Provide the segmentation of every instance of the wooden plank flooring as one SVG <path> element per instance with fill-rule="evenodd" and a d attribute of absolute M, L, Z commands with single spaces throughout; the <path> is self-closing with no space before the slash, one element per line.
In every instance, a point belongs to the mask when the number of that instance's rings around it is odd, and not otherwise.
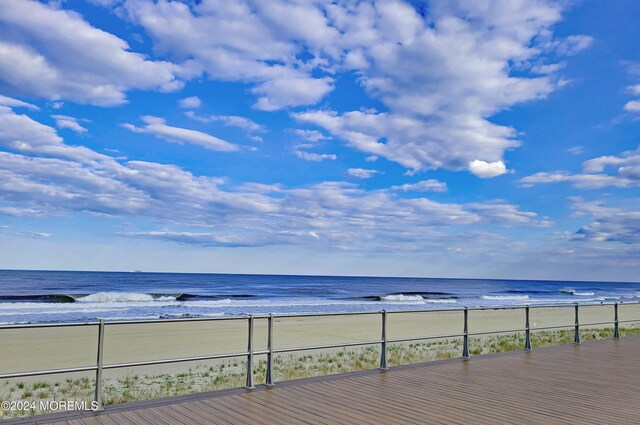
<path fill-rule="evenodd" d="M 640 337 L 627 337 L 617 341 L 606 340 L 575 346 L 549 347 L 528 352 L 517 352 L 475 357 L 468 361 L 450 360 L 393 368 L 387 372 L 371 371 L 281 383 L 273 388 L 260 387 L 252 391 L 236 389 L 109 407 L 102 413 L 66 413 L 38 416 L 0 423 L 5 424 L 105 425 L 278 424 L 494 424 L 500 423 L 531 424 L 569 423 L 584 424 L 640 424 Z"/>

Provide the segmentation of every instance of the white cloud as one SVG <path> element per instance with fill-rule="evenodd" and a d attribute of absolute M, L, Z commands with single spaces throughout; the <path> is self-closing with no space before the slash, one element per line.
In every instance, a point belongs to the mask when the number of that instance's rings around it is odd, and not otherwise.
<path fill-rule="evenodd" d="M 87 128 L 83 127 L 79 122 L 78 118 L 62 115 L 52 115 L 56 122 L 56 126 L 61 129 L 69 129 L 75 132 L 80 134 L 88 132 Z"/>
<path fill-rule="evenodd" d="M 382 172 L 377 170 L 358 168 L 350 168 L 346 171 L 348 176 L 360 179 L 368 179 L 372 177 L 377 174 L 381 174 Z"/>
<path fill-rule="evenodd" d="M 640 100 L 632 100 L 634 101 L 630 101 L 625 104 L 624 109 L 629 112 L 640 112 Z"/>
<path fill-rule="evenodd" d="M 178 241 L 209 246 L 259 246 L 271 244 L 301 244 L 360 251 L 421 250 L 444 243 L 451 244 L 456 237 L 440 229 L 483 224 L 539 226 L 535 213 L 521 211 L 515 206 L 503 202 L 460 204 L 439 203 L 423 197 L 403 199 L 388 190 L 363 190 L 354 185 L 341 182 L 326 182 L 299 188 L 287 188 L 280 185 L 249 184 L 232 187 L 225 178 L 194 175 L 176 166 L 149 162 L 120 160 L 94 152 L 86 148 L 67 146 L 52 128 L 38 123 L 23 115 L 16 115 L 6 107 L 0 117 L 0 143 L 11 145 L 16 137 L 23 137 L 32 141 L 32 152 L 39 156 L 27 156 L 20 153 L 0 152 L 0 198 L 3 213 L 18 216 L 56 214 L 64 212 L 84 212 L 128 218 L 147 218 L 168 227 L 160 230 L 124 232 L 126 236 Z"/>
<path fill-rule="evenodd" d="M 126 102 L 125 92 L 130 89 L 175 90 L 183 85 L 176 79 L 177 66 L 170 63 L 147 60 L 143 55 L 131 52 L 126 42 L 114 35 L 91 26 L 77 13 L 26 0 L 5 1 L 0 9 L 0 25 L 4 28 L 0 35 L 0 80 L 17 94 L 54 100 L 65 99 L 83 103 L 105 106 L 119 105 Z"/>
<path fill-rule="evenodd" d="M 410 184 L 405 184 L 391 187 L 392 190 L 410 191 L 427 192 L 447 192 L 447 184 L 433 179 L 425 180 Z"/>
<path fill-rule="evenodd" d="M 321 154 L 303 151 L 296 148 L 293 153 L 298 157 L 306 161 L 318 162 L 326 160 L 336 160 L 338 155 L 332 154 Z"/>
<path fill-rule="evenodd" d="M 583 153 L 584 153 L 584 146 L 581 146 L 577 145 L 570 148 L 566 149 L 566 153 L 567 152 L 573 155 L 579 155 Z"/>
<path fill-rule="evenodd" d="M 326 160 L 337 160 L 337 154 L 322 154 L 310 152 L 302 150 L 316 147 L 323 144 L 324 141 L 331 140 L 331 138 L 316 130 L 294 129 L 293 132 L 298 138 L 306 142 L 304 143 L 297 143 L 294 147 L 293 151 L 296 156 L 306 161 L 318 162 Z"/>
<path fill-rule="evenodd" d="M 63 143 L 63 139 L 57 135 L 55 129 L 40 123 L 23 114 L 17 114 L 10 108 L 0 105 L 0 146 L 18 152 L 34 155 L 43 155 L 71 159 L 79 161 L 100 161 L 109 158 L 82 146 L 70 146 Z"/>
<path fill-rule="evenodd" d="M 162 118 L 151 116 L 145 116 L 141 119 L 147 125 L 141 128 L 130 124 L 122 124 L 123 127 L 133 132 L 150 134 L 167 141 L 175 143 L 188 143 L 200 146 L 210 150 L 228 152 L 239 150 L 238 146 L 221 139 L 199 131 L 170 126 L 166 125 L 166 121 Z"/>
<path fill-rule="evenodd" d="M 17 91 L 51 99 L 65 99 L 102 105 L 122 104 L 129 89 L 173 90 L 182 86 L 178 78 L 189 79 L 202 74 L 214 80 L 247 82 L 257 97 L 254 107 L 267 111 L 317 103 L 333 90 L 337 73 L 352 70 L 369 96 L 383 103 L 386 111 L 349 111 L 342 113 L 324 110 L 294 114 L 295 119 L 321 127 L 363 153 L 397 162 L 414 172 L 439 168 L 464 171 L 474 159 L 487 164 L 503 164 L 504 151 L 519 146 L 516 129 L 489 121 L 494 114 L 518 104 L 543 98 L 564 84 L 557 73 L 561 67 L 557 56 L 570 56 L 592 45 L 592 38 L 582 35 L 554 38 L 551 28 L 562 19 L 562 3 L 549 0 L 477 2 L 435 0 L 423 17 L 411 4 L 397 0 L 349 3 L 239 0 L 230 3 L 217 0 L 184 3 L 175 1 L 125 0 L 118 7 L 118 14 L 143 27 L 154 42 L 154 51 L 180 64 L 152 61 L 131 51 L 124 40 L 91 26 L 77 14 L 26 0 L 17 0 L 0 13 L 0 20 L 19 36 L 0 38 L 0 77 Z"/>
<path fill-rule="evenodd" d="M 40 109 L 36 106 L 32 104 L 8 97 L 6 96 L 0 95 L 0 105 L 14 108 L 17 107 L 22 107 L 33 110 L 38 110 Z"/>
<path fill-rule="evenodd" d="M 54 235 L 53 234 L 45 232 L 16 232 L 18 233 L 13 233 L 18 236 L 23 236 L 37 238 L 44 238 L 42 239 L 50 238 Z"/>
<path fill-rule="evenodd" d="M 359 80 L 369 95 L 380 100 L 388 110 L 384 112 L 366 111 L 335 112 L 328 110 L 309 111 L 292 115 L 301 122 L 317 125 L 356 149 L 397 162 L 414 171 L 441 168 L 464 170 L 473 159 L 496 164 L 503 163 L 503 151 L 519 146 L 514 129 L 491 122 L 487 119 L 497 112 L 519 103 L 543 98 L 561 85 L 561 81 L 554 73 L 561 67 L 546 66 L 544 76 L 527 74 L 536 63 L 538 73 L 546 54 L 571 55 L 589 46 L 591 39 L 585 36 L 571 36 L 563 40 L 554 40 L 550 28 L 562 18 L 559 3 L 543 1 L 528 2 L 518 1 L 484 2 L 452 1 L 436 1 L 430 4 L 429 15 L 424 19 L 408 4 L 390 1 L 373 4 L 362 2 L 356 5 L 330 7 L 328 15 L 334 26 L 342 32 L 348 68 L 357 70 Z"/>
<path fill-rule="evenodd" d="M 260 97 L 254 105 L 256 109 L 268 111 L 272 111 L 284 108 L 290 106 L 294 106 L 315 104 L 333 89 L 332 80 L 329 78 L 280 78 L 267 81 L 255 87 L 252 92 Z"/>
<path fill-rule="evenodd" d="M 503 224 L 508 223 L 519 224 L 532 223 L 537 214 L 533 213 L 520 211 L 516 206 L 500 201 L 492 201 L 494 202 L 478 203 L 474 203 L 468 204 L 468 208 L 484 217 L 486 221 L 490 222 Z M 549 225 L 548 220 L 541 221 L 536 224 L 545 227 Z"/>
<path fill-rule="evenodd" d="M 2 207 L 0 207 L 0 214 L 16 217 L 29 217 L 33 216 L 35 217 L 45 215 L 45 211 L 31 208 Z"/>
<path fill-rule="evenodd" d="M 203 123 L 220 122 L 226 126 L 235 127 L 242 129 L 249 133 L 262 133 L 267 131 L 265 127 L 243 116 L 223 115 L 219 115 L 199 116 L 191 111 L 185 113 L 190 118 Z"/>
<path fill-rule="evenodd" d="M 179 100 L 178 104 L 181 108 L 188 109 L 196 109 L 201 107 L 202 103 L 201 99 L 199 97 L 195 96 L 191 96 L 191 97 L 184 98 Z"/>
<path fill-rule="evenodd" d="M 640 243 L 640 212 L 637 207 L 630 210 L 622 208 L 607 207 L 603 201 L 585 201 L 579 198 L 573 198 L 574 203 L 573 207 L 578 215 L 590 215 L 594 220 L 592 223 L 582 226 L 571 239 L 578 240 L 596 242 L 619 242 L 627 244 L 636 245 Z"/>
<path fill-rule="evenodd" d="M 205 72 L 211 79 L 248 82 L 254 85 L 253 92 L 260 96 L 254 106 L 263 110 L 273 110 L 290 106 L 313 104 L 333 89 L 331 77 L 312 78 L 310 71 L 315 67 L 313 59 L 306 61 L 299 58 L 307 43 L 330 43 L 331 39 L 339 37 L 337 30 L 327 25 L 326 18 L 316 5 L 301 3 L 238 1 L 232 3 L 215 0 L 207 0 L 190 6 L 179 2 L 153 2 L 143 1 L 125 1 L 124 7 L 130 19 L 144 27 L 155 41 L 158 50 L 167 52 L 174 56 L 193 59 L 190 66 L 193 70 Z"/>
<path fill-rule="evenodd" d="M 624 109 L 628 112 L 635 113 L 640 113 L 640 99 L 636 99 L 629 101 L 624 105 Z M 627 68 L 629 74 L 635 77 L 640 76 L 640 64 L 632 62 L 624 62 Z M 628 86 L 627 91 L 633 95 L 640 96 L 640 84 L 635 84 L 637 85 Z"/>
<path fill-rule="evenodd" d="M 314 130 L 300 129 L 295 129 L 294 132 L 298 137 L 306 141 L 311 142 L 316 142 L 324 140 L 330 140 L 331 138 L 318 131 Z"/>
<path fill-rule="evenodd" d="M 488 162 L 480 160 L 474 160 L 469 163 L 469 171 L 481 178 L 490 178 L 498 176 L 506 173 L 507 171 L 506 167 L 503 161 Z"/>
<path fill-rule="evenodd" d="M 563 55 L 574 55 L 592 46 L 594 40 L 592 37 L 584 35 L 571 35 L 564 39 L 557 42 L 556 48 L 559 53 Z"/>
<path fill-rule="evenodd" d="M 574 174 L 565 171 L 545 172 L 540 172 L 523 178 L 519 181 L 525 186 L 530 186 L 538 184 L 542 184 L 564 182 L 572 183 L 575 187 L 583 189 L 597 189 L 607 187 L 613 187 L 626 188 L 640 186 L 640 147 L 635 150 L 630 151 L 626 151 L 616 156 L 604 156 L 591 159 L 582 163 L 582 173 Z M 613 174 L 606 174 L 612 168 L 613 168 Z"/>

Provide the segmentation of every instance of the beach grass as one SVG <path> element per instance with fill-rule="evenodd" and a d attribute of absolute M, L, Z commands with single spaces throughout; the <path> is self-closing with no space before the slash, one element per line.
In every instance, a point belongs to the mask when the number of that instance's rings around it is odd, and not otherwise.
<path fill-rule="evenodd" d="M 213 365 L 196 365 L 178 373 L 154 374 L 135 373 L 135 368 L 123 376 L 105 378 L 103 384 L 103 404 L 109 405 L 224 389 L 242 387 L 246 379 L 246 363 L 239 358 L 226 360 Z M 380 356 L 380 346 L 367 346 L 355 349 L 347 348 L 295 354 L 274 355 L 274 378 L 277 382 L 303 378 L 379 368 Z M 75 379 L 68 378 L 54 381 L 42 380 L 33 382 L 9 380 L 0 383 L 0 401 L 19 400 L 74 400 L 91 402 L 95 383 L 89 376 Z M 388 344 L 387 365 L 394 366 L 461 357 L 462 351 L 462 338 L 445 338 L 421 342 Z M 469 337 L 469 351 L 472 356 L 520 350 L 524 348 L 524 332 Z M 574 336 L 573 328 L 549 331 L 531 331 L 532 348 L 572 343 Z M 589 341 L 613 338 L 613 328 L 581 329 L 581 341 Z M 254 383 L 264 383 L 266 375 L 266 359 L 257 357 L 254 366 Z M 0 412 L 0 419 L 47 412 L 29 410 L 17 412 Z M 620 328 L 621 337 L 640 334 L 640 326 Z"/>

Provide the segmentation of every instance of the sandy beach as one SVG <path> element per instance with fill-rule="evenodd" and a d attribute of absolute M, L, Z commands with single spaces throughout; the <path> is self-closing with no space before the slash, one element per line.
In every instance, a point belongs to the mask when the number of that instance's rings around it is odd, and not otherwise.
<path fill-rule="evenodd" d="M 247 348 L 247 318 L 224 320 L 144 323 L 136 324 L 107 324 L 105 333 L 104 364 L 245 352 Z M 47 328 L 1 329 L 0 360 L 0 373 L 94 365 L 96 360 L 97 326 Z M 276 317 L 274 323 L 274 346 L 277 349 L 381 340 L 381 316 L 377 314 L 359 315 L 344 315 L 289 317 Z M 463 330 L 463 311 L 428 311 L 416 313 L 388 313 L 387 339 L 460 334 Z M 512 309 L 469 310 L 469 333 L 524 329 L 525 324 L 524 308 Z M 574 325 L 574 308 L 569 307 L 530 308 L 530 324 L 532 330 L 546 327 Z M 580 320 L 582 325 L 613 321 L 613 306 L 609 305 L 580 306 Z M 267 345 L 267 318 L 256 318 L 254 330 L 254 351 L 265 350 Z M 619 305 L 619 320 L 640 319 L 640 305 Z M 161 370 L 180 369 L 180 364 L 160 366 Z"/>
<path fill-rule="evenodd" d="M 145 323 L 135 324 L 108 324 L 105 331 L 104 364 L 108 364 L 243 352 L 247 349 L 247 318 L 224 320 Z M 62 368 L 94 365 L 96 360 L 97 326 L 0 329 L 0 373 Z M 397 344 L 394 361 L 398 363 L 460 356 L 461 338 L 452 336 L 463 332 L 463 311 L 427 311 L 416 313 L 387 313 L 387 339 L 445 336 L 449 337 L 415 344 Z M 276 317 L 274 321 L 274 346 L 278 349 L 381 340 L 381 314 L 290 317 Z M 150 377 L 163 376 L 165 381 L 171 376 L 191 376 L 190 392 L 203 387 L 201 383 L 225 370 L 229 386 L 243 385 L 245 356 L 231 359 L 124 368 L 105 371 L 104 378 L 115 394 L 119 391 L 118 386 L 134 375 L 137 384 Z M 291 374 L 286 369 L 318 368 L 313 374 L 325 373 L 316 364 L 322 360 L 330 366 L 337 354 L 355 357 L 342 366 L 325 368 L 328 374 L 355 368 L 375 367 L 379 358 L 379 345 L 354 348 L 340 348 L 278 354 L 275 359 L 290 359 L 276 364 L 276 380 L 305 375 L 303 370 Z M 525 309 L 469 310 L 469 332 L 514 331 L 500 339 L 496 335 L 472 337 L 472 354 L 479 354 L 496 347 L 520 347 L 525 323 Z M 548 308 L 530 308 L 530 323 L 533 335 L 542 334 L 537 328 L 567 326 L 564 330 L 544 331 L 564 342 L 571 342 L 575 317 L 573 306 Z M 44 386 L 50 384 L 87 378 L 73 383 L 73 387 L 80 387 L 86 396 L 91 394 L 94 372 L 5 380 L 0 388 L 0 396 L 7 400 L 17 394 L 24 398 L 24 392 L 10 390 L 20 383 Z M 612 328 L 614 313 L 613 305 L 580 306 L 580 322 L 584 331 L 600 328 Z M 254 351 L 265 350 L 267 346 L 267 318 L 255 318 Z M 619 306 L 619 320 L 640 319 L 640 305 Z M 256 383 L 260 383 L 264 373 L 264 356 L 256 356 Z M 194 370 L 201 372 L 195 380 Z M 622 328 L 635 325 L 622 323 Z M 47 397 L 43 391 L 38 397 Z"/>

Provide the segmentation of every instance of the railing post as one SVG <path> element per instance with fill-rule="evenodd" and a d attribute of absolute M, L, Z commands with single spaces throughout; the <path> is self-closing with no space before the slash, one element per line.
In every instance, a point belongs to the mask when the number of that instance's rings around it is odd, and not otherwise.
<path fill-rule="evenodd" d="M 105 321 L 100 319 L 98 327 L 98 335 L 97 358 L 97 365 L 95 381 L 95 387 L 94 400 L 96 408 L 94 409 L 97 411 L 103 410 L 102 401 L 102 380 L 103 358 L 104 339 Z"/>
<path fill-rule="evenodd" d="M 619 331 L 619 326 L 618 307 L 618 302 L 614 303 L 614 334 L 613 338 L 616 340 L 620 338 Z"/>
<path fill-rule="evenodd" d="M 574 344 L 580 344 L 581 342 L 580 338 L 579 319 L 579 306 L 577 302 L 575 305 L 575 327 L 574 340 Z"/>
<path fill-rule="evenodd" d="M 254 319 L 253 315 L 249 315 L 248 320 L 248 345 L 247 352 L 248 350 L 247 359 L 246 383 L 245 388 L 248 389 L 254 389 L 253 376 L 253 339 Z"/>
<path fill-rule="evenodd" d="M 380 370 L 388 370 L 387 359 L 387 311 L 383 309 L 381 313 L 382 325 L 381 351 L 380 366 Z"/>
<path fill-rule="evenodd" d="M 530 306 L 527 305 L 525 308 L 525 345 L 524 350 L 527 351 L 531 351 L 532 349 L 531 345 L 530 332 Z"/>
<path fill-rule="evenodd" d="M 465 307 L 464 312 L 464 324 L 463 349 L 462 359 L 467 360 L 470 358 L 469 354 L 468 339 L 469 335 L 468 328 L 468 307 Z"/>
<path fill-rule="evenodd" d="M 268 333 L 267 350 L 268 350 L 267 357 L 267 361 L 266 380 L 265 384 L 270 387 L 275 385 L 273 381 L 273 332 L 274 320 L 273 313 L 270 313 L 268 319 Z"/>

